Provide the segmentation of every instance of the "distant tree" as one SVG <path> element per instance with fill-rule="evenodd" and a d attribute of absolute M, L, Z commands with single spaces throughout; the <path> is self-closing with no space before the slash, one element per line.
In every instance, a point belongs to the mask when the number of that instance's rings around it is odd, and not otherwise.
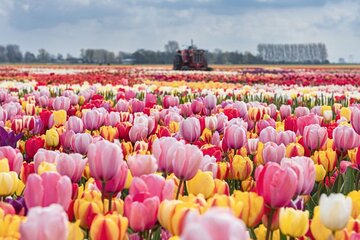
<path fill-rule="evenodd" d="M 6 46 L 6 50 L 7 60 L 12 63 L 21 62 L 23 57 L 21 52 L 19 46 L 14 44 L 10 44 Z"/>
<path fill-rule="evenodd" d="M 56 59 L 58 62 L 63 62 L 64 60 L 63 55 L 59 53 L 58 52 Z"/>
<path fill-rule="evenodd" d="M 36 56 L 32 53 L 27 51 L 24 56 L 24 62 L 29 63 L 37 62 L 36 61 Z"/>
<path fill-rule="evenodd" d="M 173 40 L 169 40 L 165 45 L 164 47 L 166 52 L 169 53 L 175 53 L 179 48 L 179 46 L 178 42 Z"/>
<path fill-rule="evenodd" d="M 38 62 L 45 63 L 50 62 L 51 58 L 50 53 L 45 50 L 45 49 L 42 48 L 38 50 L 38 53 L 37 58 Z"/>
<path fill-rule="evenodd" d="M 6 62 L 8 61 L 6 51 L 6 47 L 0 45 L 0 62 Z"/>

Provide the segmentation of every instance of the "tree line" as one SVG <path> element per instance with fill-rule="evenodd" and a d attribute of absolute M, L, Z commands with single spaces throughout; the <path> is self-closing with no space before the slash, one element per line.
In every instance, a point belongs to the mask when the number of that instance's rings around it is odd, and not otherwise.
<path fill-rule="evenodd" d="M 313 64 L 328 63 L 328 56 L 326 46 L 324 43 L 311 43 L 307 44 L 259 44 L 257 48 L 260 56 L 265 62 L 272 63 L 296 63 L 307 64 L 305 63 Z"/>
<path fill-rule="evenodd" d="M 72 56 L 70 53 L 65 56 L 61 54 L 52 54 L 43 48 L 39 49 L 37 53 L 28 52 L 22 53 L 19 46 L 15 44 L 0 45 L 0 63 L 63 63 L 106 64 L 172 64 L 176 51 L 180 49 L 178 42 L 174 41 L 168 41 L 165 45 L 163 51 L 156 51 L 144 49 L 139 49 L 132 53 L 121 51 L 117 53 L 103 49 L 81 49 L 79 56 Z M 223 51 L 219 48 L 212 51 L 206 51 L 207 59 L 209 64 L 255 64 L 278 63 L 327 63 L 327 57 L 326 46 L 323 44 L 301 44 L 295 45 L 281 44 L 258 44 L 258 54 L 254 54 L 250 52 L 228 51 Z"/>

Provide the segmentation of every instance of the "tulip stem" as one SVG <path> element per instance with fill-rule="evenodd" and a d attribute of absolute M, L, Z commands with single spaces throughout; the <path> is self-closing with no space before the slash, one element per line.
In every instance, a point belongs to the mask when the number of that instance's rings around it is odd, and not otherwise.
<path fill-rule="evenodd" d="M 184 180 L 180 179 L 179 185 L 177 190 L 176 199 L 177 200 L 178 200 L 181 188 Z"/>
<path fill-rule="evenodd" d="M 266 237 L 265 239 L 268 240 L 270 240 L 271 232 L 272 232 L 271 229 L 272 219 L 275 212 L 275 209 L 271 208 L 269 215 L 267 226 Z"/>
<path fill-rule="evenodd" d="M 106 181 L 105 183 L 105 181 L 102 181 L 102 187 L 101 191 L 102 189 L 101 194 L 102 192 L 101 199 L 104 207 L 105 194 Z M 104 210 L 105 212 L 105 207 Z"/>
<path fill-rule="evenodd" d="M 108 212 L 111 213 L 112 211 L 112 202 L 113 194 L 111 193 L 110 192 L 109 197 Z"/>

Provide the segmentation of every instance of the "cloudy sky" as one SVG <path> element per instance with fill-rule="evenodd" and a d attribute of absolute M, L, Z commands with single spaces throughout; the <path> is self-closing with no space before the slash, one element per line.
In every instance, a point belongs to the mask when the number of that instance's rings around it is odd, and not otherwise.
<path fill-rule="evenodd" d="M 192 38 L 198 46 L 210 50 L 217 48 L 228 50 L 250 51 L 256 53 L 256 47 L 258 43 L 298 43 L 323 42 L 327 45 L 330 61 L 337 61 L 339 57 L 343 57 L 347 60 L 352 57 L 356 61 L 360 62 L 360 0 L 0 0 L 0 44 L 17 43 L 23 52 L 29 50 L 35 52 L 42 47 L 53 53 L 70 53 L 78 57 L 81 48 L 103 48 L 115 51 L 133 51 L 140 48 L 162 50 L 167 40 L 176 40 L 182 45 L 188 44 Z"/>

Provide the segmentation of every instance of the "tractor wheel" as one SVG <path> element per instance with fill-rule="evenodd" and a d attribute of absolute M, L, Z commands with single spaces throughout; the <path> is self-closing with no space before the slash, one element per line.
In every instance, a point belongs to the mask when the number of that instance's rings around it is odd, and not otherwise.
<path fill-rule="evenodd" d="M 176 55 L 174 56 L 173 65 L 173 70 L 181 70 L 182 60 L 181 55 Z"/>
<path fill-rule="evenodd" d="M 182 66 L 181 70 L 186 71 L 190 70 L 189 66 Z"/>

